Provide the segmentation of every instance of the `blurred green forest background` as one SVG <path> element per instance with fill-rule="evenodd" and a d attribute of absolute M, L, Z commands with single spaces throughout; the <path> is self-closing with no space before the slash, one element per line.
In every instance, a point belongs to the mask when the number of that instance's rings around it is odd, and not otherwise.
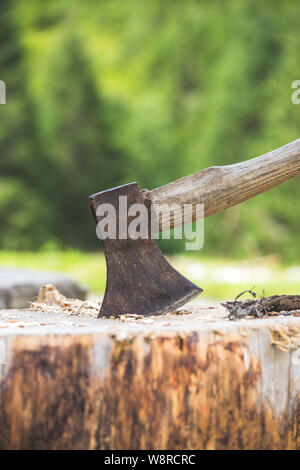
<path fill-rule="evenodd" d="M 300 78 L 300 1 L 274 2 L 195 0 L 84 0 L 50 0 L 46 2 L 35 0 L 0 0 L 0 77 L 7 85 L 7 104 L 0 107 L 0 249 L 5 250 L 72 250 L 99 251 L 94 224 L 87 203 L 89 194 L 120 184 L 138 180 L 141 187 L 150 189 L 209 166 L 229 164 L 265 153 L 298 138 L 300 134 L 300 107 L 291 103 L 292 82 Z M 300 227 L 299 177 L 265 194 L 206 220 L 204 255 L 247 259 L 277 253 L 285 263 L 299 263 Z M 163 249 L 174 253 L 183 249 L 182 241 L 163 241 Z"/>

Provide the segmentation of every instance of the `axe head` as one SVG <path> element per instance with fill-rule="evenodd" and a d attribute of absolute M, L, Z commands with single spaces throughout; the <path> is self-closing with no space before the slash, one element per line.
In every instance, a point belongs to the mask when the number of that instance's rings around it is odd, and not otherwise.
<path fill-rule="evenodd" d="M 99 317 L 116 317 L 122 314 L 156 315 L 164 314 L 181 306 L 202 292 L 202 289 L 192 283 L 175 270 L 164 257 L 155 241 L 150 235 L 150 207 L 145 206 L 145 202 L 137 183 L 132 183 L 101 192 L 89 197 L 89 202 L 98 230 L 104 250 L 107 266 L 107 277 L 106 290 Z M 127 209 L 135 204 L 141 204 L 147 208 L 148 234 L 147 238 L 139 238 L 133 239 L 129 229 L 130 223 L 136 216 L 131 216 Z M 99 222 L 109 215 L 108 214 L 112 208 L 110 222 L 115 225 L 112 231 L 114 236 L 104 239 L 103 229 L 99 228 Z M 126 211 L 124 200 L 127 203 Z M 122 208 L 119 204 L 122 200 Z"/>

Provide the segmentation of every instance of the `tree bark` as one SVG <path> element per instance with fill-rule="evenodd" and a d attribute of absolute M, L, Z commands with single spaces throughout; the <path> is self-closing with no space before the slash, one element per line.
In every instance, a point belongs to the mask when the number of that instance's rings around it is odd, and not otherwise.
<path fill-rule="evenodd" d="M 149 320 L 139 319 L 127 321 L 72 317 L 62 313 L 57 314 L 23 311 L 0 311 L 0 345 L 5 353 L 5 364 L 0 367 L 0 449 L 300 449 L 300 358 L 297 340 L 300 328 L 300 319 L 295 317 L 249 320 L 231 322 L 225 319 L 226 311 L 193 307 L 191 314 L 157 317 Z M 291 339 L 290 347 L 284 351 L 277 347 L 280 342 L 279 330 Z M 17 323 L 6 327 L 7 317 L 13 313 L 25 323 L 21 329 Z M 277 332 L 276 341 L 272 341 L 273 330 Z M 38 326 L 30 325 L 35 321 L 39 322 Z"/>

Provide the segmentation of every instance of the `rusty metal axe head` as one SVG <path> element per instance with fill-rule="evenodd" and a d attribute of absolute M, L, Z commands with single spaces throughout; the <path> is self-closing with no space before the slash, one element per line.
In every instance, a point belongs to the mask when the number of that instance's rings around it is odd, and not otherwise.
<path fill-rule="evenodd" d="M 95 220 L 97 224 L 107 216 L 111 207 L 114 213 L 112 222 L 115 226 L 112 231 L 114 236 L 105 238 L 100 236 L 104 250 L 107 266 L 107 277 L 106 290 L 99 317 L 117 316 L 124 314 L 157 315 L 169 312 L 181 306 L 202 292 L 202 289 L 190 282 L 175 270 L 164 257 L 150 233 L 150 223 L 148 229 L 147 237 L 134 239 L 130 233 L 129 226 L 133 219 L 127 212 L 127 208 L 137 204 L 145 205 L 145 201 L 137 183 L 132 183 L 100 192 L 89 197 L 89 203 Z M 120 210 L 120 202 L 125 195 L 127 206 L 124 212 Z M 149 221 L 150 208 L 147 206 L 147 216 Z"/>

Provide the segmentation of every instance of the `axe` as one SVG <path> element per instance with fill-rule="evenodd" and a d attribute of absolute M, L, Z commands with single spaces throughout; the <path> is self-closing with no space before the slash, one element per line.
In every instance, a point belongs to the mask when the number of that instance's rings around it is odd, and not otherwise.
<path fill-rule="evenodd" d="M 131 183 L 94 194 L 89 197 L 89 204 L 94 218 L 97 224 L 104 218 L 99 215 L 99 207 L 113 207 L 116 215 L 115 219 L 116 227 L 114 238 L 101 238 L 107 265 L 107 278 L 106 289 L 99 317 L 116 317 L 122 314 L 157 315 L 164 314 L 181 306 L 202 292 L 202 289 L 192 283 L 175 270 L 164 257 L 148 230 L 147 237 L 141 238 L 131 237 L 128 228 L 131 218 L 120 211 L 120 202 L 126 195 L 128 207 L 137 203 L 147 208 L 147 216 L 150 222 L 150 214 L 159 214 L 157 229 L 160 232 L 183 224 L 181 208 L 186 204 L 192 204 L 191 221 L 196 220 L 199 215 L 195 209 L 197 204 L 204 204 L 204 217 L 217 213 L 249 199 L 274 187 L 291 178 L 300 174 L 300 138 L 278 149 L 253 159 L 225 166 L 215 166 L 195 173 L 150 191 L 140 190 L 137 183 Z M 120 237 L 120 226 L 123 225 L 123 233 Z"/>

